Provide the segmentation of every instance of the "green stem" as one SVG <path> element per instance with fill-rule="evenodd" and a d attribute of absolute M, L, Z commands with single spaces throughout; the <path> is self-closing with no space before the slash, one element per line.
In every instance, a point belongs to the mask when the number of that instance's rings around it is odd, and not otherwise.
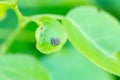
<path fill-rule="evenodd" d="M 18 0 L 16 0 L 14 4 L 16 5 L 18 2 Z"/>
<path fill-rule="evenodd" d="M 12 42 L 13 42 L 15 38 L 21 31 L 21 27 L 17 27 L 16 30 L 11 34 L 13 35 L 10 35 L 6 41 L 1 45 L 0 51 L 1 55 L 0 53 L 1 57 L 5 52 L 6 54 L 6 52 L 10 46 Z"/>
<path fill-rule="evenodd" d="M 23 30 L 25 31 L 22 31 L 22 33 L 20 33 L 19 37 L 16 38 L 17 41 L 30 42 L 31 43 L 35 42 L 34 39 L 34 37 L 30 37 L 34 35 L 34 31 L 27 30 Z M 2 40 L 6 40 L 7 39 L 9 35 L 8 34 L 10 34 L 13 30 L 14 29 L 4 28 L 0 28 L 0 39 Z M 4 34 L 5 32 L 6 34 Z M 26 36 L 27 36 L 27 37 L 26 38 Z M 0 43 L 0 45 L 1 45 L 1 44 Z"/>
<path fill-rule="evenodd" d="M 19 33 L 26 27 L 27 23 L 29 23 L 31 21 L 27 19 L 23 21 L 22 21 L 14 31 L 2 45 L 1 44 L 0 51 L 0 56 L 2 56 L 6 53 L 13 42 Z"/>
<path fill-rule="evenodd" d="M 23 19 L 23 16 L 19 10 L 17 5 L 14 5 L 16 6 L 12 6 L 14 7 L 12 8 L 15 12 L 18 18 L 18 19 L 20 23 Z"/>
<path fill-rule="evenodd" d="M 30 17 L 28 17 L 31 21 L 35 22 L 39 27 L 43 25 L 42 24 L 39 19 L 40 19 L 40 17 L 44 16 L 48 16 L 53 18 L 61 20 L 65 18 L 63 15 L 50 14 L 40 14 L 38 15 L 34 15 Z"/>
<path fill-rule="evenodd" d="M 61 20 L 65 18 L 66 17 L 62 15 L 50 14 L 41 14 L 37 15 L 31 16 L 31 18 L 36 19 L 40 20 L 38 19 L 43 16 L 47 16 L 57 19 Z"/>

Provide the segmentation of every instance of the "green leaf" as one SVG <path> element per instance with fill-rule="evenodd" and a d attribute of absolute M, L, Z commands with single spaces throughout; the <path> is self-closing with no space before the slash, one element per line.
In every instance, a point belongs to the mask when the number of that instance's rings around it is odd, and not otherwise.
<path fill-rule="evenodd" d="M 105 71 L 98 67 L 87 59 L 86 57 L 81 54 L 69 43 L 68 43 L 58 52 L 57 52 L 54 54 L 47 56 L 43 56 L 40 60 L 40 61 L 48 70 L 53 78 L 53 80 L 116 80 L 114 76 L 111 74 Z"/>
<path fill-rule="evenodd" d="M 99 66 L 108 71 L 115 74 L 120 76 L 120 60 L 117 56 L 116 58 L 116 52 L 117 54 L 120 50 L 120 30 L 120 25 L 118 21 L 113 17 L 107 13 L 101 10 L 94 7 L 88 6 L 83 6 L 76 8 L 69 12 L 67 16 L 67 19 L 63 20 L 63 23 L 65 27 L 65 29 L 68 35 L 68 37 L 72 44 L 81 52 L 92 61 Z"/>
<path fill-rule="evenodd" d="M 3 4 L 0 4 L 0 22 L 2 20 L 6 17 L 6 13 L 8 6 Z"/>
<path fill-rule="evenodd" d="M 38 27 L 35 34 L 36 34 L 36 39 L 37 41 L 36 46 L 39 51 L 45 54 L 50 54 L 48 53 L 54 52 L 60 50 L 65 43 L 67 39 L 67 36 L 64 30 L 62 25 L 55 19 L 48 17 L 44 17 L 46 16 L 40 18 L 41 23 L 42 21 L 42 26 Z"/>
<path fill-rule="evenodd" d="M 50 78 L 47 73 L 45 69 L 37 62 L 37 60 L 32 57 L 27 55 L 22 55 L 19 54 L 15 55 L 9 55 L 3 56 L 0 60 L 0 80 L 50 80 Z"/>

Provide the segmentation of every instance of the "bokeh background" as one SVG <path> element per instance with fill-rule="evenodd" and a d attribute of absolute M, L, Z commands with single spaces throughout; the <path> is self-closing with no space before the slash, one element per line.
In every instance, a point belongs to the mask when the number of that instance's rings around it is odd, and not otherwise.
<path fill-rule="evenodd" d="M 19 34 L 14 42 L 10 48 L 8 52 L 9 53 L 15 54 L 19 53 L 24 54 L 29 54 L 34 56 L 38 59 L 39 63 L 43 65 L 45 68 L 50 74 L 53 80 L 119 80 L 119 77 L 109 73 L 103 70 L 94 64 L 85 57 L 73 47 L 69 41 L 67 41 L 67 42 L 60 51 L 54 53 L 49 55 L 44 55 L 37 51 L 35 47 L 35 38 L 34 34 L 37 26 L 35 23 L 32 22 L 28 24 L 26 29 Z M 56 14 L 65 15 L 72 9 L 79 6 L 86 5 L 90 5 L 95 6 L 106 11 L 115 17 L 119 20 L 120 18 L 120 0 L 19 0 L 19 1 L 18 5 L 21 12 L 24 16 L 30 16 L 38 14 Z M 7 12 L 7 15 L 5 19 L 1 21 L 0 22 L 0 45 L 6 40 L 9 35 L 13 32 L 17 25 L 17 18 L 14 12 L 10 8 Z"/>

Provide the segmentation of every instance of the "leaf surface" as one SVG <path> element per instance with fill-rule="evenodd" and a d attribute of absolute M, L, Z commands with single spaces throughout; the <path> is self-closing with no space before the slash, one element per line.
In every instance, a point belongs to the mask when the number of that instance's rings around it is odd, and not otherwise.
<path fill-rule="evenodd" d="M 77 51 L 70 43 L 67 43 L 60 51 L 48 56 L 42 56 L 44 57 L 40 59 L 41 62 L 51 74 L 52 77 L 53 75 L 53 80 L 102 80 L 100 79 L 105 80 L 116 80 L 114 76 L 111 74 L 105 71 L 98 67 L 90 61 L 84 56 Z"/>
<path fill-rule="evenodd" d="M 48 74 L 44 68 L 37 62 L 37 60 L 32 57 L 27 55 L 22 55 L 19 54 L 15 55 L 7 55 L 1 58 L 0 61 L 0 80 L 50 80 L 50 78 Z"/>
<path fill-rule="evenodd" d="M 64 19 L 63 22 L 66 31 L 68 35 L 68 37 L 72 44 L 81 52 L 87 57 L 95 63 L 106 70 L 117 75 L 120 75 L 120 61 L 119 57 L 120 45 L 120 25 L 118 21 L 113 17 L 109 14 L 101 10 L 91 6 L 83 6 L 74 9 L 67 14 L 67 19 Z"/>

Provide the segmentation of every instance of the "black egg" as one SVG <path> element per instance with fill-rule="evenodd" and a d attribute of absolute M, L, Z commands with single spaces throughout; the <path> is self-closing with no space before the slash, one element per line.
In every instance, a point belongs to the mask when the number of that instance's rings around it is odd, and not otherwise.
<path fill-rule="evenodd" d="M 53 38 L 52 36 L 51 40 L 51 44 L 54 46 L 57 46 L 60 42 L 59 38 Z"/>

